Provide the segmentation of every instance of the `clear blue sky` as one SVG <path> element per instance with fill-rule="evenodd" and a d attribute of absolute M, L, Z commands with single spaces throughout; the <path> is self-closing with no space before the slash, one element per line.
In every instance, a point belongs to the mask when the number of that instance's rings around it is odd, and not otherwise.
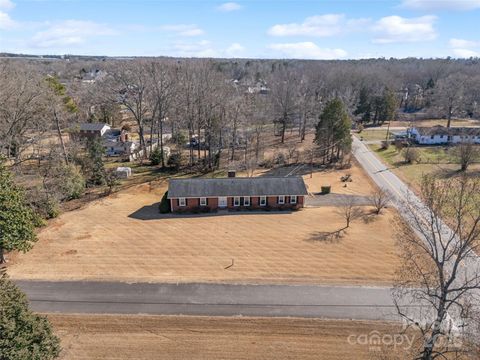
<path fill-rule="evenodd" d="M 174 56 L 331 59 L 353 59 L 369 57 L 461 57 L 480 56 L 480 32 L 476 30 L 480 21 L 480 0 L 381 0 L 373 1 L 351 0 L 313 0 L 301 1 L 275 0 L 226 1 L 120 0 L 0 0 L 0 51 L 37 54 L 71 54 L 129 56 Z"/>

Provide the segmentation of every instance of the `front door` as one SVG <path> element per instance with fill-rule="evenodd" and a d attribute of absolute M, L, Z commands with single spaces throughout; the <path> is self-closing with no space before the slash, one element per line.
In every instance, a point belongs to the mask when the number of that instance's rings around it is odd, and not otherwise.
<path fill-rule="evenodd" d="M 218 202 L 218 206 L 221 208 L 226 208 L 228 203 L 227 202 L 227 197 L 219 197 Z"/>

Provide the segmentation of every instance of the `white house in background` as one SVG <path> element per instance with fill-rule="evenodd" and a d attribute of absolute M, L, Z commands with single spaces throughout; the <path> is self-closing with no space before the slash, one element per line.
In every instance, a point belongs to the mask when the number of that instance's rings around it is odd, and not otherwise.
<path fill-rule="evenodd" d="M 414 127 L 409 130 L 410 138 L 415 140 L 418 144 L 425 145 L 455 144 L 463 142 L 468 142 L 480 144 L 480 128 L 466 127 L 453 127 L 449 128 L 439 125 L 431 127 Z"/>
<path fill-rule="evenodd" d="M 132 155 L 139 146 L 136 142 L 130 141 L 116 141 L 108 140 L 103 143 L 103 145 L 106 151 L 106 156 L 128 156 Z"/>

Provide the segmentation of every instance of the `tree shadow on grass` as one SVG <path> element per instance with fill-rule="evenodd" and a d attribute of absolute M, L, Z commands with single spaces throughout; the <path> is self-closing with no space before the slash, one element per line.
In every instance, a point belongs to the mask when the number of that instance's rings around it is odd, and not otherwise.
<path fill-rule="evenodd" d="M 345 227 L 338 230 L 330 232 L 316 232 L 312 233 L 308 239 L 305 241 L 311 242 L 332 243 L 337 243 L 343 238 L 346 233 L 346 227 Z"/>

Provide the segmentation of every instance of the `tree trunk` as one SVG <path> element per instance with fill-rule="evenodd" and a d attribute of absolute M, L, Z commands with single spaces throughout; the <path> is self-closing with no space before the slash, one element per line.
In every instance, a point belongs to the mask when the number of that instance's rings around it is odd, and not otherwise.
<path fill-rule="evenodd" d="M 441 333 L 441 325 L 443 322 L 445 314 L 444 308 L 445 304 L 444 300 L 441 299 L 440 301 L 438 314 L 430 336 L 425 343 L 422 353 L 421 360 L 432 360 L 433 350 L 438 337 Z"/>
<path fill-rule="evenodd" d="M 305 113 L 304 112 L 303 116 L 301 128 L 301 135 L 300 133 L 301 138 L 301 142 L 303 142 L 305 140 L 306 132 L 306 127 L 307 117 Z"/>
<path fill-rule="evenodd" d="M 0 264 L 2 264 L 6 263 L 6 261 L 4 255 L 4 250 L 0 245 Z"/>
<path fill-rule="evenodd" d="M 451 124 L 452 114 L 453 116 L 452 112 L 453 113 L 452 107 L 449 107 L 448 118 L 447 124 L 447 128 L 450 128 Z"/>
<path fill-rule="evenodd" d="M 281 141 L 282 145 L 284 143 L 286 128 L 286 119 L 284 118 L 282 122 L 282 130 Z"/>
<path fill-rule="evenodd" d="M 159 131 L 158 135 L 159 139 L 158 140 L 156 140 L 160 142 L 161 160 L 161 165 L 163 169 L 165 166 L 164 146 L 163 141 L 163 123 L 162 118 L 159 118 L 158 123 L 158 127 Z"/>
<path fill-rule="evenodd" d="M 65 143 L 64 143 L 62 135 L 58 117 L 55 109 L 54 108 L 53 113 L 56 126 L 57 132 L 62 149 L 64 157 L 65 162 L 67 165 L 69 164 L 68 157 L 66 150 Z"/>

